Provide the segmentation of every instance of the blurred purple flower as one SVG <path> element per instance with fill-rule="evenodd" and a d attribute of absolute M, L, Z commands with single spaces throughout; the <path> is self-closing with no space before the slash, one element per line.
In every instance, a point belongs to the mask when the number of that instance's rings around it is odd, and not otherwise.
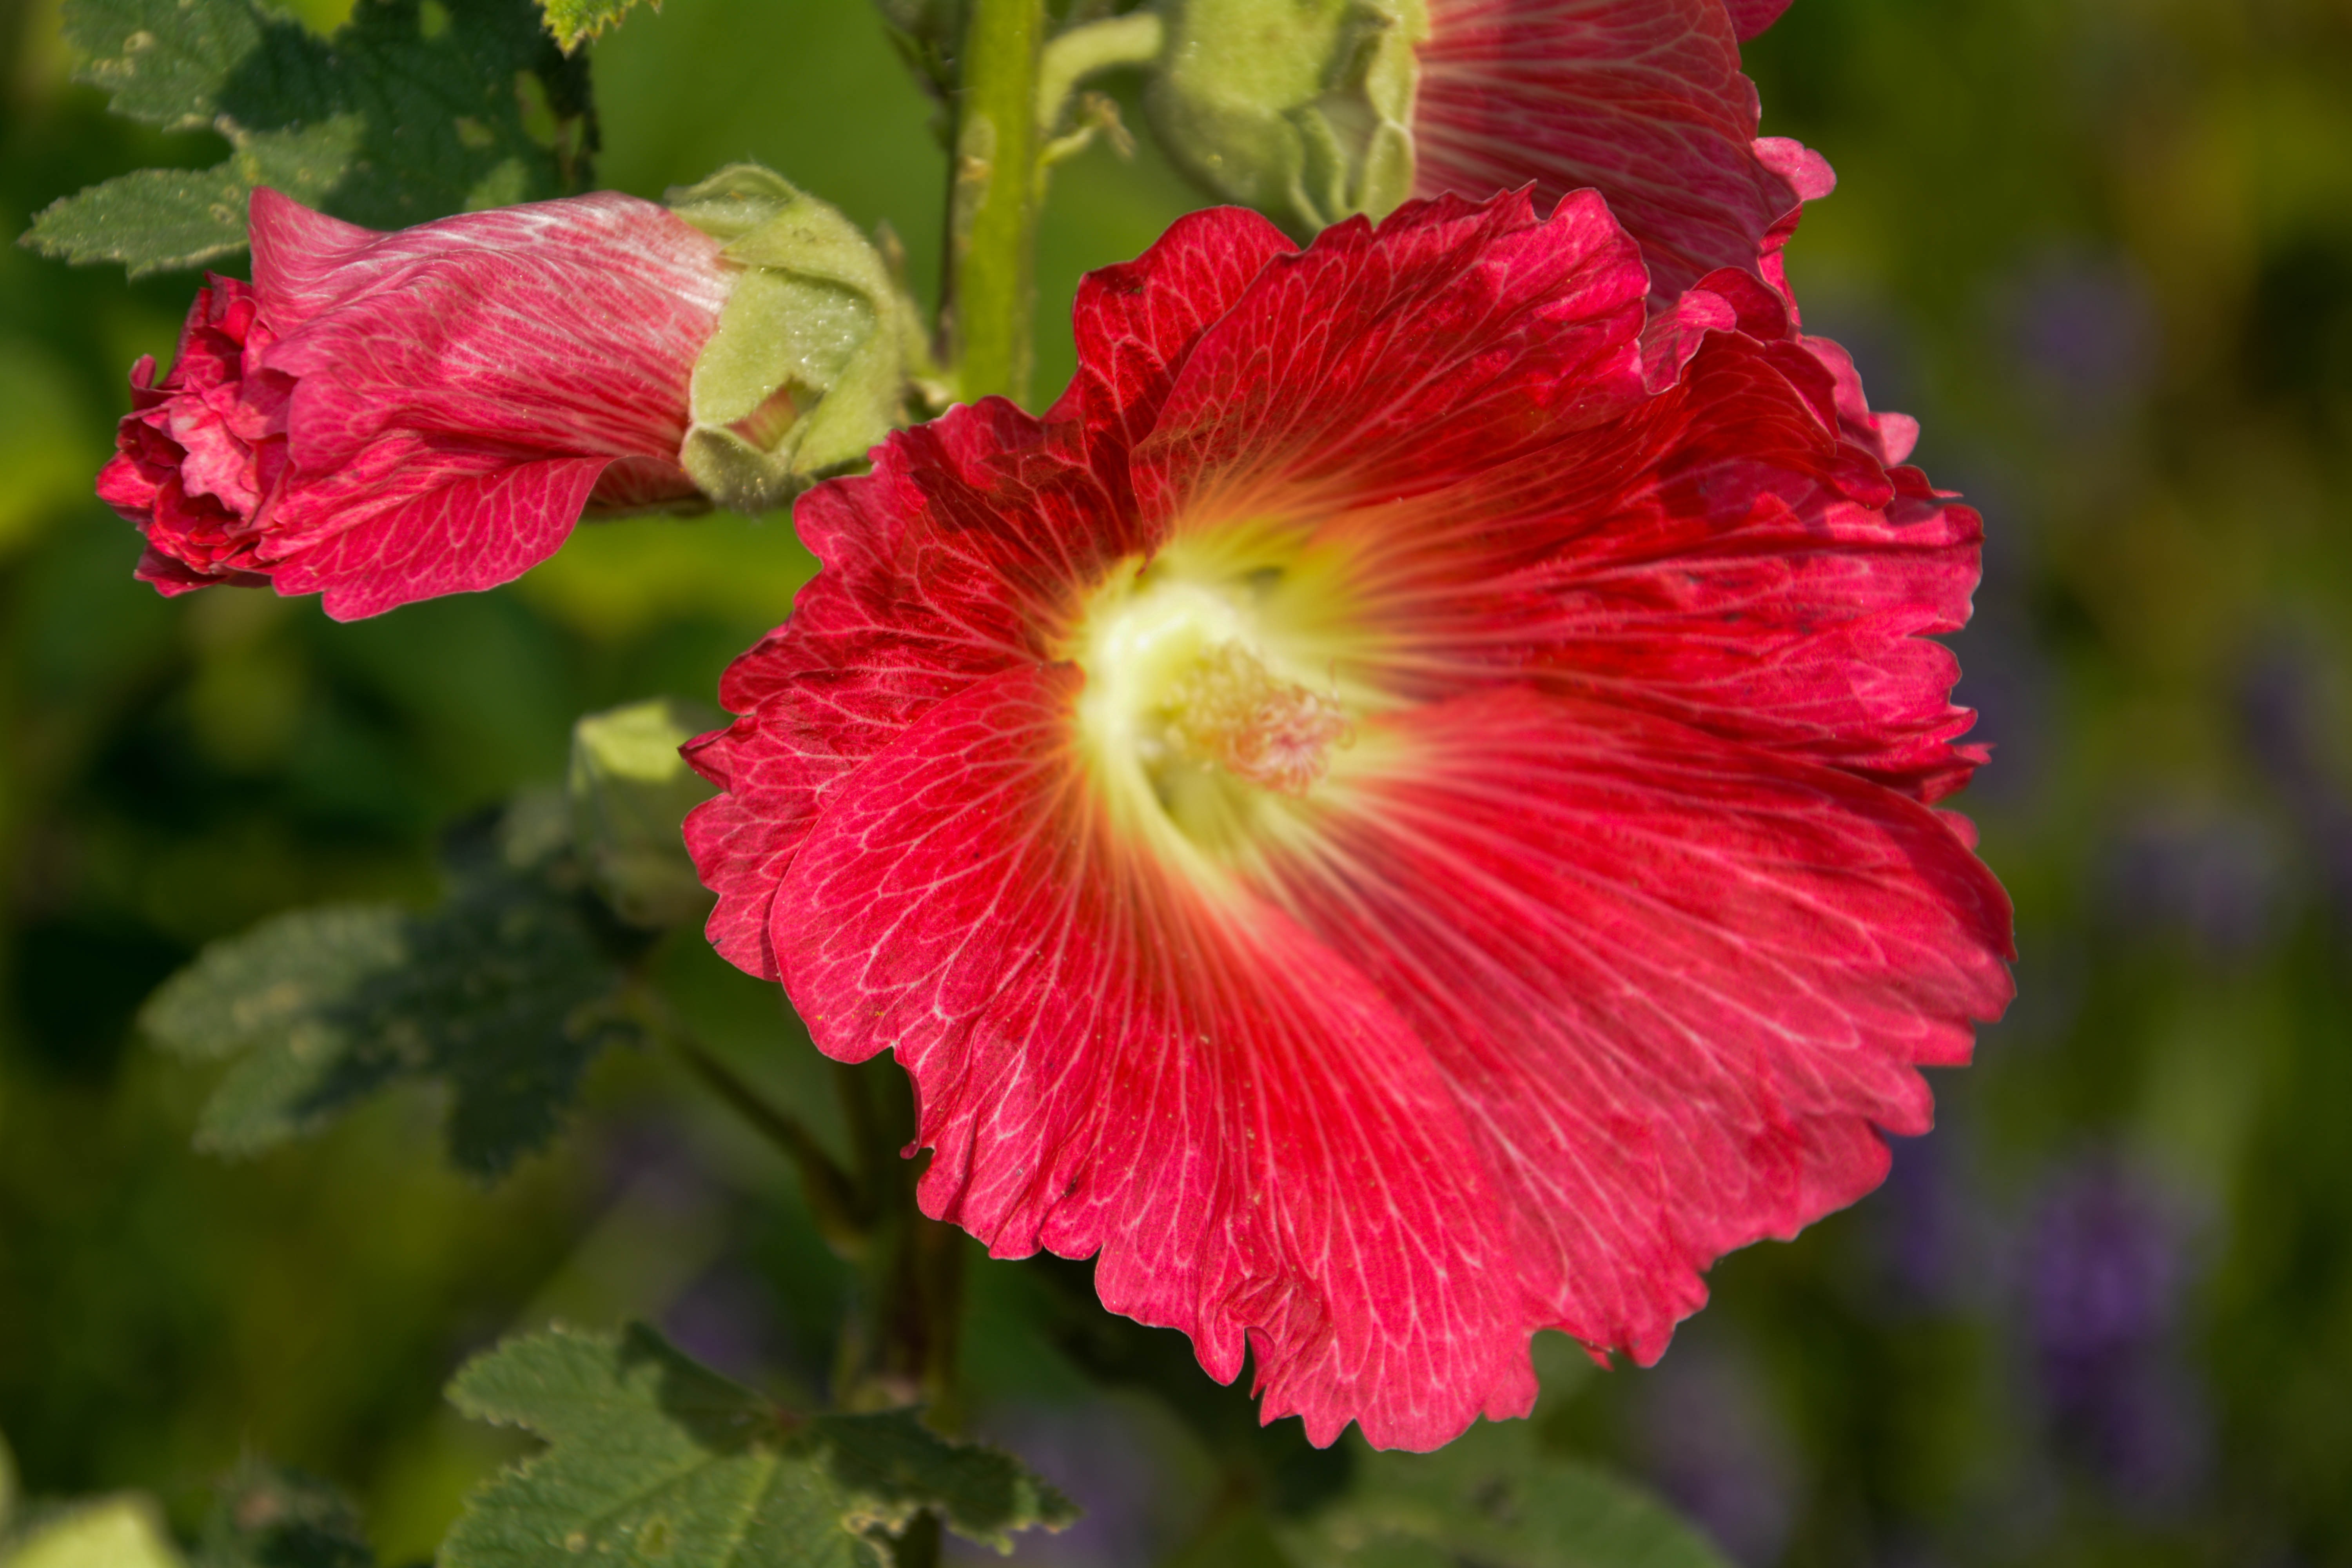
<path fill-rule="evenodd" d="M 2134 411 L 2158 367 L 2161 338 L 2148 287 L 2126 258 L 2060 250 L 2032 258 L 1995 289 L 1995 308 L 2014 368 L 2027 383 L 2040 387 L 2050 408 L 2077 435 L 2105 433 Z"/>
<path fill-rule="evenodd" d="M 2112 1154 L 2088 1157 L 2057 1175 L 2045 1190 L 2029 1231 L 2023 1279 L 2027 1324 L 2042 1396 L 2054 1436 L 2117 1501 L 2142 1512 L 2165 1512 L 2192 1500 L 2210 1462 L 2208 1413 L 2181 1345 L 2184 1298 L 2190 1281 L 2188 1225 L 2161 1190 Z"/>
<path fill-rule="evenodd" d="M 2330 767 L 2317 660 L 2305 651 L 2282 644 L 2252 658 L 2239 684 L 2238 705 L 2247 743 L 2266 779 L 2286 805 L 2327 900 L 2341 922 L 2352 927 L 2352 801 Z"/>
<path fill-rule="evenodd" d="M 1799 1480 L 1793 1439 L 1751 1360 L 1715 1338 L 1696 1337 L 1687 1330 L 1656 1367 L 1641 1376 L 1635 1408 L 1635 1436 L 1650 1478 L 1681 1510 L 1708 1532 L 1729 1557 L 1748 1568 L 1762 1568 L 1780 1560 L 1794 1521 Z"/>
<path fill-rule="evenodd" d="M 725 1197 L 679 1128 L 666 1121 L 645 1117 L 619 1122 L 604 1130 L 598 1145 L 601 1206 L 608 1206 L 625 1194 L 636 1194 L 680 1214 L 698 1211 L 723 1202 Z"/>
<path fill-rule="evenodd" d="M 2219 961 L 2242 960 L 2265 949 L 2276 933 L 2284 906 L 2284 868 L 2280 854 L 2261 823 L 2242 816 L 2217 812 L 2150 813 L 2123 830 L 2109 854 L 2100 892 L 2110 922 L 2125 931 L 2144 934 L 2177 932 L 2188 936 L 2202 955 Z"/>
<path fill-rule="evenodd" d="M 1933 1137 L 1888 1139 L 1893 1159 L 1887 1182 L 1864 1210 L 1884 1287 L 1873 1298 L 1889 1304 L 1898 1315 L 1915 1312 L 1939 1315 L 1987 1308 L 1999 1297 L 2003 1247 L 1990 1205 L 1965 1166 L 1967 1145 L 1948 1121 Z"/>
<path fill-rule="evenodd" d="M 1954 700 L 1979 713 L 1974 734 L 1992 747 L 1992 763 L 1974 775 L 1968 793 L 1970 802 L 2015 808 L 2032 804 L 2047 776 L 2053 728 L 2050 695 L 2059 685 L 2053 663 L 2037 637 L 2029 603 L 2033 583 L 2029 512 L 2011 498 L 2021 488 L 2007 481 L 2004 464 L 1981 462 L 1958 464 L 1950 482 L 1988 519 L 1982 577 L 1975 597 L 1976 613 L 1967 629 L 1946 639 L 1960 658 L 1962 672 Z"/>
<path fill-rule="evenodd" d="M 787 1359 L 789 1347 L 783 1341 L 782 1312 L 772 1290 L 754 1274 L 737 1264 L 722 1261 L 700 1276 L 662 1315 L 661 1330 L 677 1347 L 697 1359 L 739 1380 L 758 1384 Z"/>

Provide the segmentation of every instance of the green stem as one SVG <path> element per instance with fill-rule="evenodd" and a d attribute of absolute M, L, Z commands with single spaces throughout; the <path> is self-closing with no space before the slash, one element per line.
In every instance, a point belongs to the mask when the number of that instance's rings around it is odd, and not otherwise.
<path fill-rule="evenodd" d="M 941 1558 L 941 1523 L 936 1514 L 926 1511 L 910 1521 L 903 1533 L 892 1542 L 892 1568 L 936 1568 Z"/>
<path fill-rule="evenodd" d="M 839 1256 L 855 1259 L 866 1251 L 876 1221 L 872 1187 L 856 1182 L 832 1157 L 802 1122 L 759 1094 L 746 1080 L 680 1027 L 672 1023 L 666 1031 L 669 1043 L 688 1068 L 721 1100 L 782 1152 L 794 1167 L 814 1219 L 824 1239 Z"/>
<path fill-rule="evenodd" d="M 951 330 L 960 395 L 965 402 L 997 394 L 1019 400 L 1026 395 L 1032 352 L 1035 224 L 1039 202 L 1037 101 L 1040 49 L 1045 30 L 1045 0 L 973 0 L 966 37 L 958 122 L 950 243 Z"/>
<path fill-rule="evenodd" d="M 923 1215 L 915 1198 L 921 1165 L 898 1152 L 917 1136 L 913 1098 L 896 1064 L 881 1061 L 837 1068 L 845 1114 L 859 1153 L 858 1165 L 877 1202 L 870 1245 L 860 1261 L 859 1308 L 844 1340 L 844 1354 L 835 1371 L 836 1398 L 849 1408 L 885 1407 L 915 1400 L 924 1403 L 930 1426 L 951 1434 L 961 1423 L 960 1343 L 963 1302 L 964 1237 L 953 1226 Z"/>

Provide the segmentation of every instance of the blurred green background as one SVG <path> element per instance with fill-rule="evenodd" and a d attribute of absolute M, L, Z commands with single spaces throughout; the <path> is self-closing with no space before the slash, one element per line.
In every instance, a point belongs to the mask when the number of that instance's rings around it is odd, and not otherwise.
<path fill-rule="evenodd" d="M 1771 132 L 1807 140 L 1841 171 L 1790 252 L 1809 324 L 1854 350 L 1876 402 L 1924 418 L 1920 461 L 1985 510 L 1990 544 L 1975 623 L 1956 641 L 1996 760 L 1964 801 L 2019 908 L 2020 1001 L 1967 1072 L 1941 1074 L 1939 1131 L 1902 1148 L 1887 1187 L 1791 1244 L 1737 1255 L 1659 1368 L 1587 1379 L 1550 1423 L 1556 1443 L 1644 1475 L 1745 1564 L 2352 1564 L 2352 6 L 2342 0 L 1800 0 L 1749 56 Z M 574 714 L 659 691 L 708 699 L 725 660 L 781 618 L 810 564 L 781 518 L 593 528 L 513 588 L 335 627 L 313 603 L 221 590 L 167 604 L 130 579 L 136 536 L 89 496 L 137 353 L 167 354 L 193 281 L 70 269 L 0 250 L 0 1422 L 33 1492 L 154 1489 L 180 1510 L 248 1448 L 329 1475 L 361 1497 L 389 1561 L 426 1556 L 468 1485 L 513 1447 L 446 1414 L 437 1391 L 462 1357 L 519 1325 L 646 1314 L 727 1370 L 786 1389 L 822 1384 L 843 1287 L 777 1160 L 654 1058 L 606 1061 L 571 1140 L 487 1192 L 441 1168 L 428 1099 L 394 1095 L 310 1144 L 237 1166 L 188 1150 L 208 1075 L 148 1049 L 131 1022 L 144 994 L 202 944 L 282 908 L 336 897 L 430 897 L 436 826 L 560 770 Z M 936 277 L 942 163 L 923 100 L 856 0 L 668 0 L 594 47 L 605 184 L 645 195 L 753 156 L 904 239 L 916 279 Z M 1014 1443 L 1093 1510 L 1069 1536 L 1024 1544 L 1021 1562 L 1142 1565 L 1183 1547 L 1213 1501 L 1219 1456 L 1148 1398 L 1097 1391 L 1054 1342 L 1051 1270 L 976 1261 L 970 1363 L 977 1426 Z M 0 227 L 125 167 L 216 160 L 218 143 L 131 128 L 71 83 L 51 0 L 0 0 Z M 1040 401 L 1068 375 L 1067 300 L 1082 269 L 1133 256 L 1193 199 L 1147 144 L 1125 163 L 1101 145 L 1057 171 L 1041 267 Z M 823 1101 L 813 1055 L 775 997 L 685 941 L 662 959 L 680 1004 L 720 1050 L 782 1095 Z"/>

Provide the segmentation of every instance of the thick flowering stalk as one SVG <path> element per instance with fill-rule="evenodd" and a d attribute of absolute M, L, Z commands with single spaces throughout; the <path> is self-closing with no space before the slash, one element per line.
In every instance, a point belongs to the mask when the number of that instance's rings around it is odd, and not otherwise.
<path fill-rule="evenodd" d="M 1739 42 L 1771 24 L 1785 0 L 1173 0 L 1167 48 L 1151 87 L 1154 120 L 1177 159 L 1214 191 L 1267 212 L 1302 237 L 1352 213 L 1380 217 L 1410 196 L 1485 196 L 1529 185 L 1544 209 L 1572 189 L 1596 188 L 1643 248 L 1656 303 L 1664 306 L 1711 270 L 1738 267 L 1779 282 L 1778 258 L 1803 202 L 1827 194 L 1834 181 L 1826 162 L 1791 141 L 1759 137 L 1759 98 L 1740 68 Z"/>
<path fill-rule="evenodd" d="M 1209 1373 L 1230 1380 L 1253 1352 L 1267 1418 L 1297 1412 L 1320 1444 L 1355 1419 L 1374 1444 L 1423 1448 L 1530 1405 L 1529 1334 L 1547 1326 L 1650 1362 L 1705 1295 L 1698 1272 L 1723 1251 L 1797 1228 L 1874 1187 L 1889 1163 L 1878 1131 L 1923 1131 L 1932 1110 L 1918 1064 L 1957 1064 L 2009 996 L 2010 910 L 1960 820 L 1931 807 L 1977 765 L 1939 634 L 1962 625 L 1978 569 L 1978 519 L 1844 430 L 1832 376 L 1778 324 L 1707 289 L 1652 326 L 1639 248 L 1589 192 L 1538 222 L 1525 195 L 1410 205 L 1378 228 L 1352 219 L 1298 252 L 1264 218 L 1230 208 L 1186 217 L 1139 261 L 1092 275 L 1079 294 L 1077 380 L 1044 420 L 994 399 L 892 437 L 870 475 L 813 490 L 797 522 L 825 569 L 720 687 L 736 722 L 688 748 L 722 793 L 688 819 L 722 952 L 787 988 L 824 1052 L 849 1061 L 894 1051 L 919 1089 L 926 1212 L 964 1226 L 999 1255 L 1093 1256 L 1108 1307 L 1190 1333 Z"/>
<path fill-rule="evenodd" d="M 581 518 L 720 503 L 757 511 L 855 460 L 896 422 L 907 333 L 898 297 L 871 246 L 835 212 L 764 170 L 740 165 L 673 195 L 674 208 L 611 192 L 453 216 L 387 235 L 335 220 L 265 187 L 251 198 L 252 283 L 211 275 L 189 314 L 172 371 L 158 383 L 152 358 L 133 369 L 133 401 L 98 492 L 147 536 L 138 575 L 169 595 L 221 582 L 271 585 L 283 595 L 322 593 L 327 613 L 341 620 L 509 581 L 553 553 Z"/>

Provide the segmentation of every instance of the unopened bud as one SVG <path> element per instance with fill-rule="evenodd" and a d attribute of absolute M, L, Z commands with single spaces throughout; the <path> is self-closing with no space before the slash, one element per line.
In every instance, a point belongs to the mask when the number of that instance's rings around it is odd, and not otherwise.
<path fill-rule="evenodd" d="M 1302 238 L 1353 213 L 1382 217 L 1412 194 L 1415 158 L 1411 120 L 1419 73 L 1414 50 L 1429 33 L 1424 0 L 1170 0 L 1168 47 L 1150 85 L 1147 105 L 1162 142 L 1189 172 L 1223 197 L 1264 210 Z"/>
<path fill-rule="evenodd" d="M 687 812 L 712 794 L 712 787 L 688 765 L 677 751 L 682 742 L 728 721 L 722 713 L 673 699 L 656 699 L 582 717 L 573 728 L 568 789 L 574 845 L 593 885 L 623 920 L 653 930 L 697 918 L 711 905 L 683 845 L 681 824 Z"/>
<path fill-rule="evenodd" d="M 732 165 L 697 185 L 669 193 L 668 203 L 680 217 L 722 243 L 722 260 L 743 268 L 693 370 L 689 392 L 691 423 L 678 461 L 710 498 L 739 511 L 756 512 L 782 505 L 811 484 L 857 461 L 902 421 L 912 316 L 877 247 L 843 214 L 762 167 Z"/>

